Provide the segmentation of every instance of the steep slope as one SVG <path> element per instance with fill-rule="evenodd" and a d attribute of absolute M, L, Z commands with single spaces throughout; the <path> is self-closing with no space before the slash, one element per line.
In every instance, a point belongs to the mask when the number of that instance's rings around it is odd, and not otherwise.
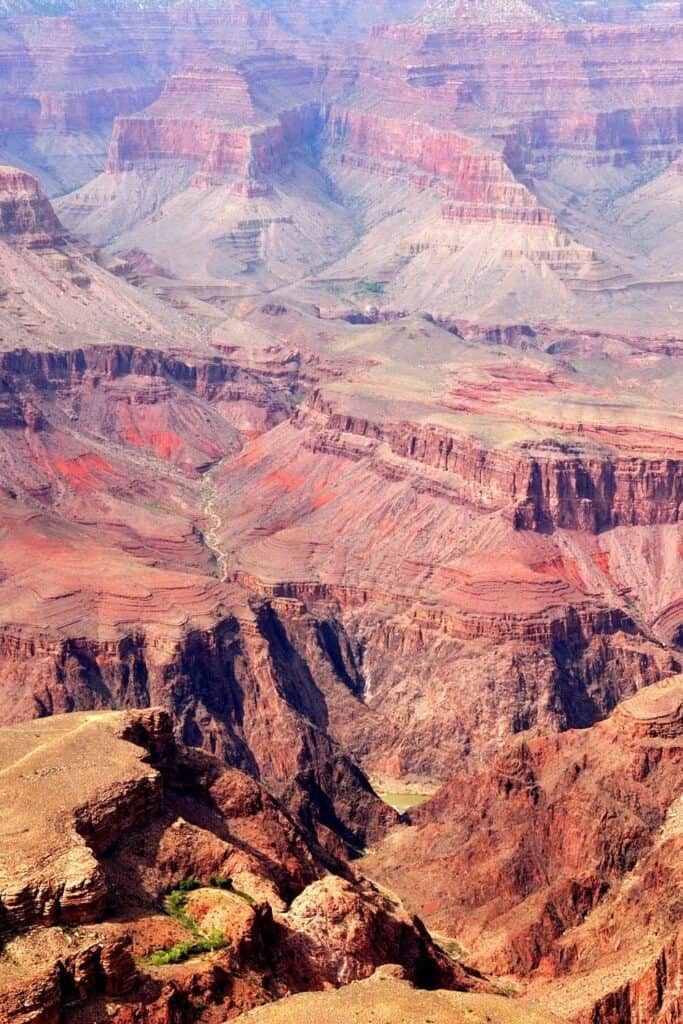
<path fill-rule="evenodd" d="M 356 846 L 386 818 L 386 812 L 347 755 L 328 738 L 325 712 L 302 666 L 290 663 L 277 609 L 218 579 L 208 533 L 211 527 L 210 496 L 199 471 L 240 446 L 240 430 L 280 419 L 292 405 L 291 381 L 244 372 L 220 359 L 201 361 L 136 349 L 99 348 L 60 354 L 8 353 L 4 362 L 4 411 L 1 442 L 3 475 L 2 583 L 4 596 L 1 717 L 6 721 L 70 710 L 143 705 L 158 701 L 173 710 L 182 735 L 265 779 L 309 822 Z M 33 653 L 29 674 L 16 674 L 30 649 Z M 282 742 L 272 742 L 275 727 Z"/>
<path fill-rule="evenodd" d="M 476 761 L 498 746 L 503 736 L 536 725 L 544 729 L 590 724 L 630 691 L 678 665 L 674 624 L 680 618 L 680 456 L 671 432 L 676 413 L 655 410 L 675 372 L 675 357 L 646 357 L 648 398 L 617 410 L 610 387 L 602 398 L 594 387 L 594 362 L 556 363 L 554 356 L 464 340 L 427 321 L 405 318 L 368 326 L 323 320 L 336 356 L 351 360 L 343 380 L 323 382 L 289 421 L 247 444 L 236 458 L 226 460 L 214 477 L 220 518 L 216 539 L 236 580 L 290 603 L 296 648 L 323 684 L 333 732 L 372 775 L 445 780 L 463 756 Z M 641 356 L 609 358 L 600 361 L 603 380 L 630 370 L 634 388 Z M 320 660 L 320 644 L 338 656 L 332 675 Z M 296 330 L 297 318 L 284 312 L 279 330 Z M 644 447 L 637 455 L 630 417 Z M 567 415 L 570 389 L 575 420 Z M 662 377 L 650 374 L 659 359 Z"/>
<path fill-rule="evenodd" d="M 277 611 L 241 587 L 222 582 L 210 538 L 214 517 L 208 468 L 239 449 L 245 436 L 268 428 L 290 414 L 297 400 L 300 361 L 287 355 L 245 370 L 225 357 L 180 354 L 167 348 L 172 337 L 207 348 L 203 327 L 99 267 L 94 257 L 66 237 L 35 181 L 21 172 L 3 171 L 1 251 L 21 287 L 22 305 L 54 314 L 35 324 L 11 307 L 5 313 L 13 333 L 2 340 L 8 348 L 16 336 L 27 346 L 0 354 L 1 580 L 3 600 L 0 718 L 5 722 L 73 710 L 163 704 L 174 712 L 179 734 L 266 780 L 330 846 L 360 846 L 392 817 L 347 754 L 328 736 L 325 712 L 301 666 L 287 663 L 288 642 L 280 627 Z M 82 324 L 83 337 L 102 342 L 104 331 L 118 333 L 119 345 L 73 346 L 73 330 Z M 73 310 L 64 262 L 90 277 L 72 286 L 85 295 Z M 122 344 L 127 337 L 138 339 L 134 308 L 146 343 L 151 338 L 158 349 Z M 50 309 L 50 283 L 61 299 Z M 271 728 L 281 731 L 282 745 L 272 743 Z M 17 673 L 31 651 L 31 671 Z M 74 347 L 54 348 L 60 340 Z"/>
<path fill-rule="evenodd" d="M 428 803 L 411 813 L 411 826 L 397 829 L 368 860 L 367 871 L 404 894 L 409 906 L 422 911 L 434 928 L 459 938 L 480 966 L 526 978 L 528 991 L 547 1000 L 566 1020 L 601 1023 L 617 1019 L 655 1023 L 673 1020 L 680 1005 L 680 911 L 682 858 L 681 797 L 683 790 L 683 677 L 677 675 L 621 704 L 609 720 L 584 731 L 569 732 L 555 739 L 525 736 L 502 752 L 491 767 L 474 776 L 458 774 Z"/>

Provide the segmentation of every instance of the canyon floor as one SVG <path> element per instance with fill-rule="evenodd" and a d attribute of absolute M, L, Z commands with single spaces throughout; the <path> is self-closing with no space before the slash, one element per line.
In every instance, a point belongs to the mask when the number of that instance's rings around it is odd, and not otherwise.
<path fill-rule="evenodd" d="M 683 246 L 683 19 L 679 3 L 553 0 L 417 0 L 329 3 L 0 0 L 0 852 L 0 1020 L 18 1024 L 219 1024 L 237 1018 L 255 1022 L 677 1024 L 683 1013 L 681 802 L 683 798 Z"/>

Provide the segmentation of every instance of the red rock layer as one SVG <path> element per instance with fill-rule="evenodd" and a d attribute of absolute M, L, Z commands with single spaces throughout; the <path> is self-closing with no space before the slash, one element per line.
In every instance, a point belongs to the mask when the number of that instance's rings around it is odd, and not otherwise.
<path fill-rule="evenodd" d="M 233 577 L 274 606 L 291 642 L 325 696 L 332 732 L 371 774 L 447 779 L 454 763 L 487 758 L 506 734 L 534 726 L 547 730 L 588 724 L 605 714 L 620 697 L 669 673 L 678 662 L 676 652 L 660 646 L 644 623 L 655 616 L 624 600 L 626 579 L 615 566 L 621 546 L 641 585 L 651 574 L 631 546 L 630 529 L 620 530 L 609 558 L 601 551 L 609 536 L 585 531 L 515 530 L 512 503 L 500 494 L 484 505 L 485 460 L 468 462 L 468 484 L 446 470 L 435 470 L 409 454 L 397 455 L 383 437 L 420 437 L 418 425 L 383 423 L 342 415 L 331 430 L 327 416 L 307 411 L 251 443 L 215 475 L 222 520 L 217 538 Z M 649 537 L 662 539 L 660 573 L 671 580 L 671 598 L 678 594 L 677 527 L 655 527 Z M 674 607 L 667 627 L 671 635 L 677 620 Z"/>
<path fill-rule="evenodd" d="M 442 216 L 447 220 L 483 221 L 497 219 L 534 224 L 555 225 L 555 218 L 547 211 L 542 209 L 527 188 L 516 180 L 500 154 L 480 148 L 472 139 L 456 131 L 437 129 L 428 124 L 369 114 L 353 109 L 331 107 L 326 114 L 326 137 L 338 151 L 341 165 L 360 168 L 379 175 L 406 177 L 418 188 L 437 186 L 447 197 L 459 201 L 443 205 Z"/>
<path fill-rule="evenodd" d="M 258 128 L 228 128 L 222 118 L 210 120 L 158 115 L 152 109 L 139 116 L 116 120 L 107 167 L 109 173 L 120 171 L 139 163 L 175 160 L 188 162 L 200 172 L 210 176 L 225 175 L 250 178 L 275 172 L 283 167 L 294 150 L 308 144 L 315 135 L 319 112 L 314 104 L 280 112 L 275 123 Z"/>
<path fill-rule="evenodd" d="M 215 578 L 217 552 L 211 546 L 211 493 L 199 478 L 206 468 L 239 448 L 240 430 L 265 429 L 291 412 L 298 371 L 297 359 L 274 365 L 264 378 L 244 372 L 224 357 L 187 357 L 141 348 L 104 346 L 62 353 L 18 351 L 0 355 L 0 459 L 3 469 L 2 584 L 9 586 L 3 602 L 1 716 L 5 721 L 82 709 L 162 704 L 173 710 L 180 735 L 257 774 L 331 844 L 363 845 L 367 825 L 381 829 L 391 813 L 373 794 L 365 778 L 328 733 L 324 706 L 301 664 L 290 662 L 288 637 L 276 615 L 259 600 L 250 608 L 250 593 Z M 33 656 L 35 672 L 21 682 L 14 676 L 18 664 Z M 35 567 L 34 587 L 23 587 L 21 565 Z"/>
<path fill-rule="evenodd" d="M 623 162 L 670 159 L 679 151 L 682 140 L 680 73 L 683 32 L 680 19 L 665 24 L 604 26 L 542 22 L 503 26 L 478 26 L 472 23 L 435 31 L 390 25 L 376 30 L 355 90 L 359 96 L 390 97 L 387 101 L 407 111 L 413 106 L 433 122 L 452 123 L 454 114 L 461 129 L 487 127 L 491 137 L 515 139 L 529 150 L 525 161 L 539 167 L 555 153 L 564 149 L 595 155 L 596 161 Z M 381 86 L 383 80 L 392 82 L 389 91 Z M 522 169 L 518 149 L 515 169 Z"/>
<path fill-rule="evenodd" d="M 160 117 L 194 117 L 210 120 L 214 119 L 239 125 L 252 124 L 258 121 L 259 113 L 254 103 L 246 77 L 237 67 L 212 62 L 207 58 L 184 67 L 167 81 L 159 98 L 149 109 L 149 114 Z"/>
<path fill-rule="evenodd" d="M 6 96 L 0 97 L 0 123 L 8 134 L 21 137 L 49 130 L 64 133 L 79 131 L 96 131 L 111 123 L 114 118 L 146 107 L 157 97 L 160 86 L 123 86 L 119 88 L 87 90 L 81 93 L 60 93 L 38 92 L 32 94 L 29 100 L 22 96 L 10 97 Z"/>
<path fill-rule="evenodd" d="M 639 151 L 657 150 L 660 158 L 674 155 L 683 141 L 683 106 L 670 107 L 653 107 L 603 112 L 577 112 L 570 114 L 559 111 L 546 111 L 535 114 L 530 123 L 521 125 L 517 137 L 518 141 L 534 150 L 582 150 L 596 153 L 596 160 L 600 160 L 602 153 L 614 153 L 614 159 L 624 162 L 629 158 L 638 157 Z"/>

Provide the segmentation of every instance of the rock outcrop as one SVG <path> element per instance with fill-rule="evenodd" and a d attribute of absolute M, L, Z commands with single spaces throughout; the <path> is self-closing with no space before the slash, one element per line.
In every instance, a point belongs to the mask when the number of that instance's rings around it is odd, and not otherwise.
<path fill-rule="evenodd" d="M 313 427 L 319 429 L 319 439 L 313 443 L 318 450 L 333 450 L 341 454 L 348 443 L 350 459 L 356 456 L 353 438 L 370 439 L 364 447 L 368 456 L 383 444 L 402 460 L 415 461 L 456 477 L 459 498 L 479 509 L 511 509 L 516 529 L 545 531 L 557 527 L 595 532 L 621 525 L 650 525 L 679 522 L 683 497 L 683 465 L 679 459 L 652 459 L 618 456 L 599 457 L 561 443 L 541 445 L 525 444 L 501 452 L 489 451 L 472 439 L 450 434 L 432 425 L 423 428 L 406 423 L 380 424 L 337 412 L 318 394 L 311 396 L 311 411 L 322 414 Z M 400 473 L 400 463 L 392 462 L 386 473 Z M 306 427 L 305 413 L 298 420 Z"/>
<path fill-rule="evenodd" d="M 292 992 L 335 986 L 369 976 L 387 957 L 399 961 L 417 983 L 486 991 L 487 983 L 439 951 L 419 921 L 404 914 L 377 889 L 322 852 L 260 785 L 211 757 L 187 750 L 173 740 L 171 718 L 159 710 L 131 713 L 69 715 L 0 731 L 0 785 L 6 825 L 0 845 L 0 1009 L 4 1020 L 23 1024 L 101 1014 L 123 1021 L 143 1013 L 146 1020 L 163 1020 L 164 1007 L 174 1006 L 174 1021 L 212 1020 Z M 163 949 L 188 950 L 163 960 Z M 353 957 L 348 956 L 348 934 L 354 934 Z M 203 1018 L 207 996 L 214 1010 Z M 344 927 L 340 931 L 339 906 L 344 907 Z M 240 977 L 240 984 L 227 984 L 229 975 Z M 318 942 L 325 935 L 324 954 Z"/>
<path fill-rule="evenodd" d="M 318 107 L 311 103 L 272 112 L 267 105 L 257 105 L 251 93 L 255 90 L 250 81 L 255 72 L 242 66 L 216 64 L 205 61 L 184 68 L 169 80 L 157 101 L 139 114 L 115 121 L 107 168 L 108 173 L 114 174 L 139 165 L 156 167 L 162 161 L 176 161 L 194 168 L 197 184 L 216 184 L 226 177 L 254 182 L 283 168 L 293 152 L 311 145 L 316 136 L 319 119 Z M 313 71 L 302 64 L 298 77 L 295 73 L 293 86 L 307 85 Z M 261 84 L 268 79 L 267 65 L 257 65 Z M 282 71 L 285 85 L 288 68 L 281 68 L 276 60 L 275 68 Z"/>
<path fill-rule="evenodd" d="M 65 233 L 49 201 L 43 192 L 38 182 L 33 176 L 13 167 L 0 167 L 0 236 L 33 246 L 40 246 L 54 243 L 58 236 Z"/>
<path fill-rule="evenodd" d="M 446 222 L 477 222 L 496 220 L 532 225 L 556 226 L 556 218 L 547 210 L 540 207 L 536 198 L 525 185 L 516 180 L 501 154 L 485 149 L 463 134 L 453 130 L 442 130 L 423 124 L 333 106 L 325 115 L 325 131 L 332 147 L 331 156 L 338 159 L 342 167 L 359 169 L 374 175 L 408 181 L 416 189 L 435 187 L 448 201 L 441 207 L 441 215 Z"/>
<path fill-rule="evenodd" d="M 59 174 L 85 187 L 58 202 L 64 224 L 96 243 L 143 250 L 167 274 L 213 281 L 257 273 L 260 288 L 305 279 L 299 295 L 328 306 L 340 287 L 351 302 L 364 281 L 383 288 L 393 308 L 424 309 L 481 320 L 550 319 L 562 324 L 675 331 L 679 278 L 659 231 L 646 246 L 634 247 L 628 218 L 657 217 L 662 206 L 640 193 L 644 175 L 664 170 L 680 158 L 680 17 L 630 18 L 624 6 L 620 24 L 590 24 L 583 5 L 503 5 L 495 18 L 489 6 L 468 4 L 465 18 L 442 3 L 436 23 L 428 15 L 398 26 L 395 19 L 416 13 L 410 1 L 400 9 L 379 7 L 388 20 L 351 48 L 341 23 L 356 17 L 346 5 L 321 12 L 234 7 L 223 19 L 209 6 L 196 11 L 191 25 L 175 7 L 120 14 L 118 20 L 63 18 L 63 52 L 43 37 L 44 24 L 18 25 L 7 49 L 7 93 L 0 115 L 9 129 L 10 149 L 31 169 L 43 162 L 51 190 L 65 192 Z M 81 166 L 56 168 L 42 139 L 51 133 L 60 137 L 68 127 L 83 137 Z M 176 250 L 189 211 L 197 228 L 192 261 Z M 46 67 L 34 92 L 25 76 L 38 46 Z M 81 77 L 65 86 L 65 51 L 77 51 Z M 364 212 L 353 203 L 362 193 Z"/>

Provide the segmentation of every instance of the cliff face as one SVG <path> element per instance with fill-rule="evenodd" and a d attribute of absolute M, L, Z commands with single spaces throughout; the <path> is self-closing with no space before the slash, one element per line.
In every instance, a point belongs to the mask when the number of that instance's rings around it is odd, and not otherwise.
<path fill-rule="evenodd" d="M 443 205 L 442 216 L 446 221 L 510 220 L 519 223 L 555 225 L 556 221 L 549 211 L 541 209 L 532 193 L 516 179 L 500 154 L 483 149 L 470 138 L 454 130 L 440 130 L 429 125 L 332 106 L 326 113 L 326 135 L 332 147 L 332 157 L 336 156 L 342 165 L 389 177 L 406 178 L 417 188 L 437 187 L 446 197 L 455 201 Z"/>
<path fill-rule="evenodd" d="M 501 753 L 492 767 L 473 777 L 460 775 L 411 816 L 413 828 L 396 830 L 370 860 L 370 871 L 402 892 L 415 910 L 420 906 L 434 926 L 460 939 L 482 966 L 529 977 L 529 994 L 547 994 L 552 988 L 551 978 L 563 980 L 563 995 L 553 1004 L 568 1020 L 605 1022 L 617 1019 L 668 1021 L 677 1004 L 681 851 L 681 676 L 677 676 L 625 702 L 608 722 L 555 739 L 524 738 Z"/>
<path fill-rule="evenodd" d="M 353 47 L 340 35 L 323 41 L 304 13 L 232 11 L 225 24 L 207 7 L 191 23 L 174 8 L 140 17 L 128 11 L 106 35 L 106 18 L 89 31 L 82 19 L 65 19 L 64 34 L 83 73 L 67 90 L 56 57 L 35 23 L 20 53 L 9 47 L 6 118 L 16 150 L 31 167 L 48 148 L 39 141 L 46 132 L 62 133 L 60 107 L 88 105 L 81 94 L 92 90 L 92 117 L 73 112 L 73 131 L 88 134 L 88 171 L 80 167 L 82 189 L 59 201 L 60 215 L 72 230 L 106 246 L 125 236 L 125 249 L 143 249 L 170 275 L 215 279 L 254 272 L 264 289 L 277 280 L 312 279 L 300 293 L 326 307 L 339 289 L 360 308 L 359 281 L 380 284 L 392 309 L 433 310 L 481 320 L 549 319 L 564 323 L 674 331 L 678 283 L 667 253 L 661 233 L 635 251 L 626 225 L 618 227 L 619 245 L 614 244 L 612 200 L 641 221 L 644 198 L 632 196 L 646 168 L 663 169 L 680 156 L 680 22 L 592 26 L 573 8 L 529 18 L 518 14 L 490 20 L 490 9 L 477 4 L 464 19 L 446 11 L 444 23 L 387 24 Z M 22 109 L 38 109 L 25 74 L 35 46 L 48 51 L 39 107 L 55 110 L 54 124 L 17 132 Z M 178 243 L 189 208 L 197 228 L 195 260 L 184 259 Z M 369 206 L 361 215 L 353 200 L 361 192 Z M 49 162 L 49 190 L 61 171 Z M 220 203 L 214 189 L 229 188 Z M 93 110 L 101 93 L 101 118 Z"/>
<path fill-rule="evenodd" d="M 44 194 L 37 180 L 31 175 L 12 167 L 0 167 L 0 235 L 33 246 L 51 244 L 59 234 L 63 234 L 63 230 L 48 199 Z"/>
<path fill-rule="evenodd" d="M 675 669 L 680 655 L 670 644 L 680 607 L 679 523 L 675 521 L 646 526 L 621 525 L 598 531 L 592 518 L 573 519 L 570 494 L 555 521 L 519 523 L 516 512 L 522 487 L 531 479 L 522 449 L 484 448 L 480 442 L 460 436 L 449 452 L 435 427 L 371 417 L 372 390 L 361 376 L 365 414 L 333 412 L 319 392 L 313 392 L 309 405 L 225 464 L 215 478 L 222 519 L 217 539 L 237 580 L 276 605 L 293 644 L 325 695 L 332 732 L 373 776 L 447 779 L 453 764 L 488 758 L 504 736 L 535 727 L 545 730 L 587 726 L 610 711 L 619 700 Z M 374 411 L 386 411 L 385 385 Z M 671 580 L 670 596 L 662 593 L 661 576 Z M 659 600 L 671 612 L 658 621 Z M 653 575 L 652 543 L 661 569 Z M 287 468 L 282 468 L 281 451 L 288 451 Z M 548 461 L 558 452 L 548 443 Z"/>
<path fill-rule="evenodd" d="M 679 522 L 683 497 L 683 467 L 679 459 L 629 458 L 619 455 L 596 458 L 559 443 L 534 452 L 531 444 L 515 449 L 489 451 L 472 439 L 453 436 L 435 427 L 420 428 L 409 424 L 377 424 L 333 411 L 318 392 L 311 398 L 311 409 L 321 416 L 312 422 L 319 439 L 312 443 L 320 450 L 333 449 L 341 454 L 348 444 L 349 458 L 353 458 L 353 437 L 370 438 L 369 451 L 383 443 L 402 460 L 418 462 L 454 476 L 459 497 L 479 509 L 508 510 L 517 529 L 542 531 L 555 528 L 575 529 L 595 532 L 621 525 L 650 525 Z M 400 464 L 391 464 L 394 473 L 401 473 Z M 299 417 L 300 424 L 306 425 L 306 414 Z"/>
<path fill-rule="evenodd" d="M 3 721 L 11 721 L 84 710 L 160 706 L 172 713 L 179 734 L 187 744 L 206 748 L 223 761 L 262 779 L 304 824 L 332 849 L 359 848 L 393 822 L 395 815 L 376 798 L 368 783 L 343 748 L 330 738 L 324 699 L 303 663 L 298 664 L 286 633 L 277 617 L 265 607 L 256 617 L 219 621 L 211 631 L 189 633 L 177 645 L 143 631 L 110 643 L 74 639 L 57 642 L 35 638 L 25 642 L 6 631 L 2 638 Z M 18 667 L 30 653 L 35 668 L 18 689 L 11 682 Z"/>
<path fill-rule="evenodd" d="M 123 345 L 44 353 L 19 350 L 1 355 L 3 507 L 9 528 L 3 547 L 3 720 L 77 710 L 160 704 L 172 711 L 180 736 L 261 777 L 326 842 L 356 847 L 379 834 L 390 820 L 359 769 L 372 775 L 446 780 L 455 760 L 489 758 L 505 736 L 533 726 L 549 731 L 592 724 L 623 698 L 675 669 L 680 615 L 677 506 L 664 474 L 678 459 L 627 456 L 608 445 L 581 448 L 564 441 L 503 446 L 402 413 L 409 388 L 386 416 L 386 390 L 373 399 L 375 362 L 361 355 L 351 370 L 306 350 L 270 344 L 243 361 L 238 347 L 206 357 Z M 513 342 L 540 343 L 530 330 L 508 331 L 510 348 L 498 349 L 491 388 L 474 377 L 500 330 L 467 347 L 434 323 L 406 318 L 347 328 L 410 346 L 428 330 L 428 346 L 473 360 L 454 376 L 477 410 L 496 395 L 507 415 L 515 395 L 564 387 L 559 371 L 539 376 L 536 356 L 517 352 Z M 261 314 L 288 336 L 306 337 L 285 306 L 270 306 Z M 338 390 L 340 373 L 352 374 L 365 398 L 365 414 Z M 44 551 L 37 587 L 22 584 L 35 550 Z M 452 364 L 438 379 L 452 403 Z M 487 422 L 496 430 L 496 408 L 486 406 Z M 583 384 L 571 377 L 576 408 Z M 432 715 L 447 693 L 447 712 Z"/>
<path fill-rule="evenodd" d="M 0 732 L 0 802 L 11 809 L 9 832 L 0 837 L 0 1015 L 22 1024 L 86 1024 L 111 1016 L 116 1024 L 218 1024 L 269 998 L 362 980 L 389 957 L 421 985 L 486 986 L 439 953 L 419 922 L 342 862 L 372 845 L 371 866 L 489 969 L 519 975 L 543 1008 L 561 996 L 558 1018 L 576 1024 L 672 1024 L 680 1011 L 680 682 L 657 685 L 682 667 L 683 618 L 680 280 L 681 26 L 630 16 L 624 25 L 569 23 L 568 6 L 539 2 L 430 4 L 416 22 L 381 27 L 352 43 L 318 29 L 398 9 L 382 0 L 365 11 L 332 1 L 318 5 L 129 5 L 61 17 L 5 19 L 0 27 L 0 135 L 9 159 L 44 169 L 64 224 L 109 248 L 97 253 L 65 233 L 35 179 L 9 167 L 0 180 L 0 722 L 30 724 Z M 374 790 L 448 784 L 407 826 Z M 219 932 L 226 942 L 179 965 L 149 954 Z M 167 891 L 194 877 L 178 916 L 158 912 Z M 499 1012 L 487 1002 L 467 1006 L 484 1019 Z"/>
<path fill-rule="evenodd" d="M 329 737 L 326 708 L 304 663 L 292 662 L 289 641 L 277 614 L 242 587 L 223 582 L 211 538 L 215 514 L 209 479 L 203 478 L 209 466 L 240 449 L 241 430 L 266 429 L 292 412 L 299 368 L 297 360 L 250 372 L 221 357 L 191 357 L 131 347 L 104 346 L 59 353 L 16 351 L 0 355 L 0 376 L 3 382 L 2 455 L 6 522 L 14 521 L 16 529 L 5 537 L 7 557 L 18 565 L 37 543 L 48 554 L 41 571 L 54 581 L 54 605 L 41 585 L 34 595 L 43 611 L 7 607 L 2 640 L 2 719 L 7 721 L 77 710 L 146 706 L 156 701 L 173 712 L 179 735 L 261 778 L 331 847 L 360 846 L 393 818 L 348 755 Z M 36 659 L 30 681 L 18 686 L 13 673 L 28 656 Z M 83 557 L 86 549 L 91 551 L 84 577 Z M 106 449 L 92 438 L 108 437 Z"/>
<path fill-rule="evenodd" d="M 634 249 L 627 229 L 614 247 L 611 201 L 628 203 L 644 169 L 663 169 L 681 155 L 680 18 L 634 19 L 622 12 L 624 24 L 588 24 L 585 5 L 543 9 L 520 3 L 493 16 L 489 7 L 467 5 L 467 16 L 445 7 L 434 24 L 428 16 L 397 26 L 401 11 L 379 6 L 389 21 L 352 46 L 340 28 L 341 8 L 328 17 L 339 33 L 326 38 L 313 12 L 259 11 L 234 5 L 222 20 L 210 6 L 188 15 L 175 7 L 61 18 L 58 42 L 38 17 L 12 23 L 3 46 L 4 78 L 0 78 L 0 125 L 6 125 L 8 153 L 28 167 L 44 169 L 47 190 L 62 194 L 107 170 L 105 176 L 59 204 L 67 226 L 101 244 L 125 233 L 127 248 L 147 248 L 158 264 L 174 274 L 180 261 L 174 251 L 189 206 L 201 227 L 202 253 L 190 272 L 197 275 L 262 270 L 264 281 L 287 274 L 281 252 L 296 253 L 294 280 L 338 260 L 336 273 L 309 286 L 326 304 L 329 282 L 368 280 L 383 284 L 393 306 L 507 321 L 531 310 L 534 318 L 622 327 L 630 321 L 675 330 L 677 275 L 666 276 L 670 258 Z M 240 217 L 237 202 L 222 203 L 218 228 L 212 190 L 228 184 L 236 200 L 266 200 Z M 374 213 L 358 222 L 352 199 L 362 190 Z M 70 134 L 82 140 L 78 147 L 45 144 Z M 156 211 L 184 193 L 167 218 L 155 221 Z M 388 220 L 380 210 L 390 194 L 394 196 Z M 299 189 L 305 179 L 307 202 L 301 204 Z M 200 201 L 188 184 L 208 193 Z M 651 248 L 664 247 L 657 231 Z M 637 301 L 643 287 L 650 302 Z"/>
<path fill-rule="evenodd" d="M 189 68 L 183 75 L 170 80 L 158 102 L 142 113 L 132 117 L 116 119 L 107 166 L 108 173 L 115 173 L 140 163 L 153 165 L 160 161 L 178 161 L 188 163 L 200 173 L 213 176 L 228 175 L 239 178 L 256 178 L 277 172 L 287 163 L 293 151 L 309 145 L 315 139 L 318 123 L 318 107 L 313 103 L 278 112 L 275 117 L 255 108 L 249 96 L 247 81 L 231 68 L 222 68 L 213 74 L 211 68 L 201 67 L 193 76 Z M 215 78 L 220 73 L 220 90 L 217 96 Z"/>
<path fill-rule="evenodd" d="M 238 63 L 221 63 L 204 56 L 185 66 L 168 79 L 160 96 L 150 106 L 133 116 L 119 118 L 115 121 L 106 170 L 110 175 L 138 165 L 150 167 L 165 161 L 187 164 L 195 170 L 197 183 L 217 184 L 223 177 L 252 180 L 280 171 L 298 150 L 309 148 L 318 133 L 319 107 L 312 100 L 316 91 L 312 88 L 315 71 L 312 65 L 273 52 L 245 58 Z M 303 101 L 293 106 L 298 96 Z M 282 104 L 286 95 L 290 102 Z"/>

